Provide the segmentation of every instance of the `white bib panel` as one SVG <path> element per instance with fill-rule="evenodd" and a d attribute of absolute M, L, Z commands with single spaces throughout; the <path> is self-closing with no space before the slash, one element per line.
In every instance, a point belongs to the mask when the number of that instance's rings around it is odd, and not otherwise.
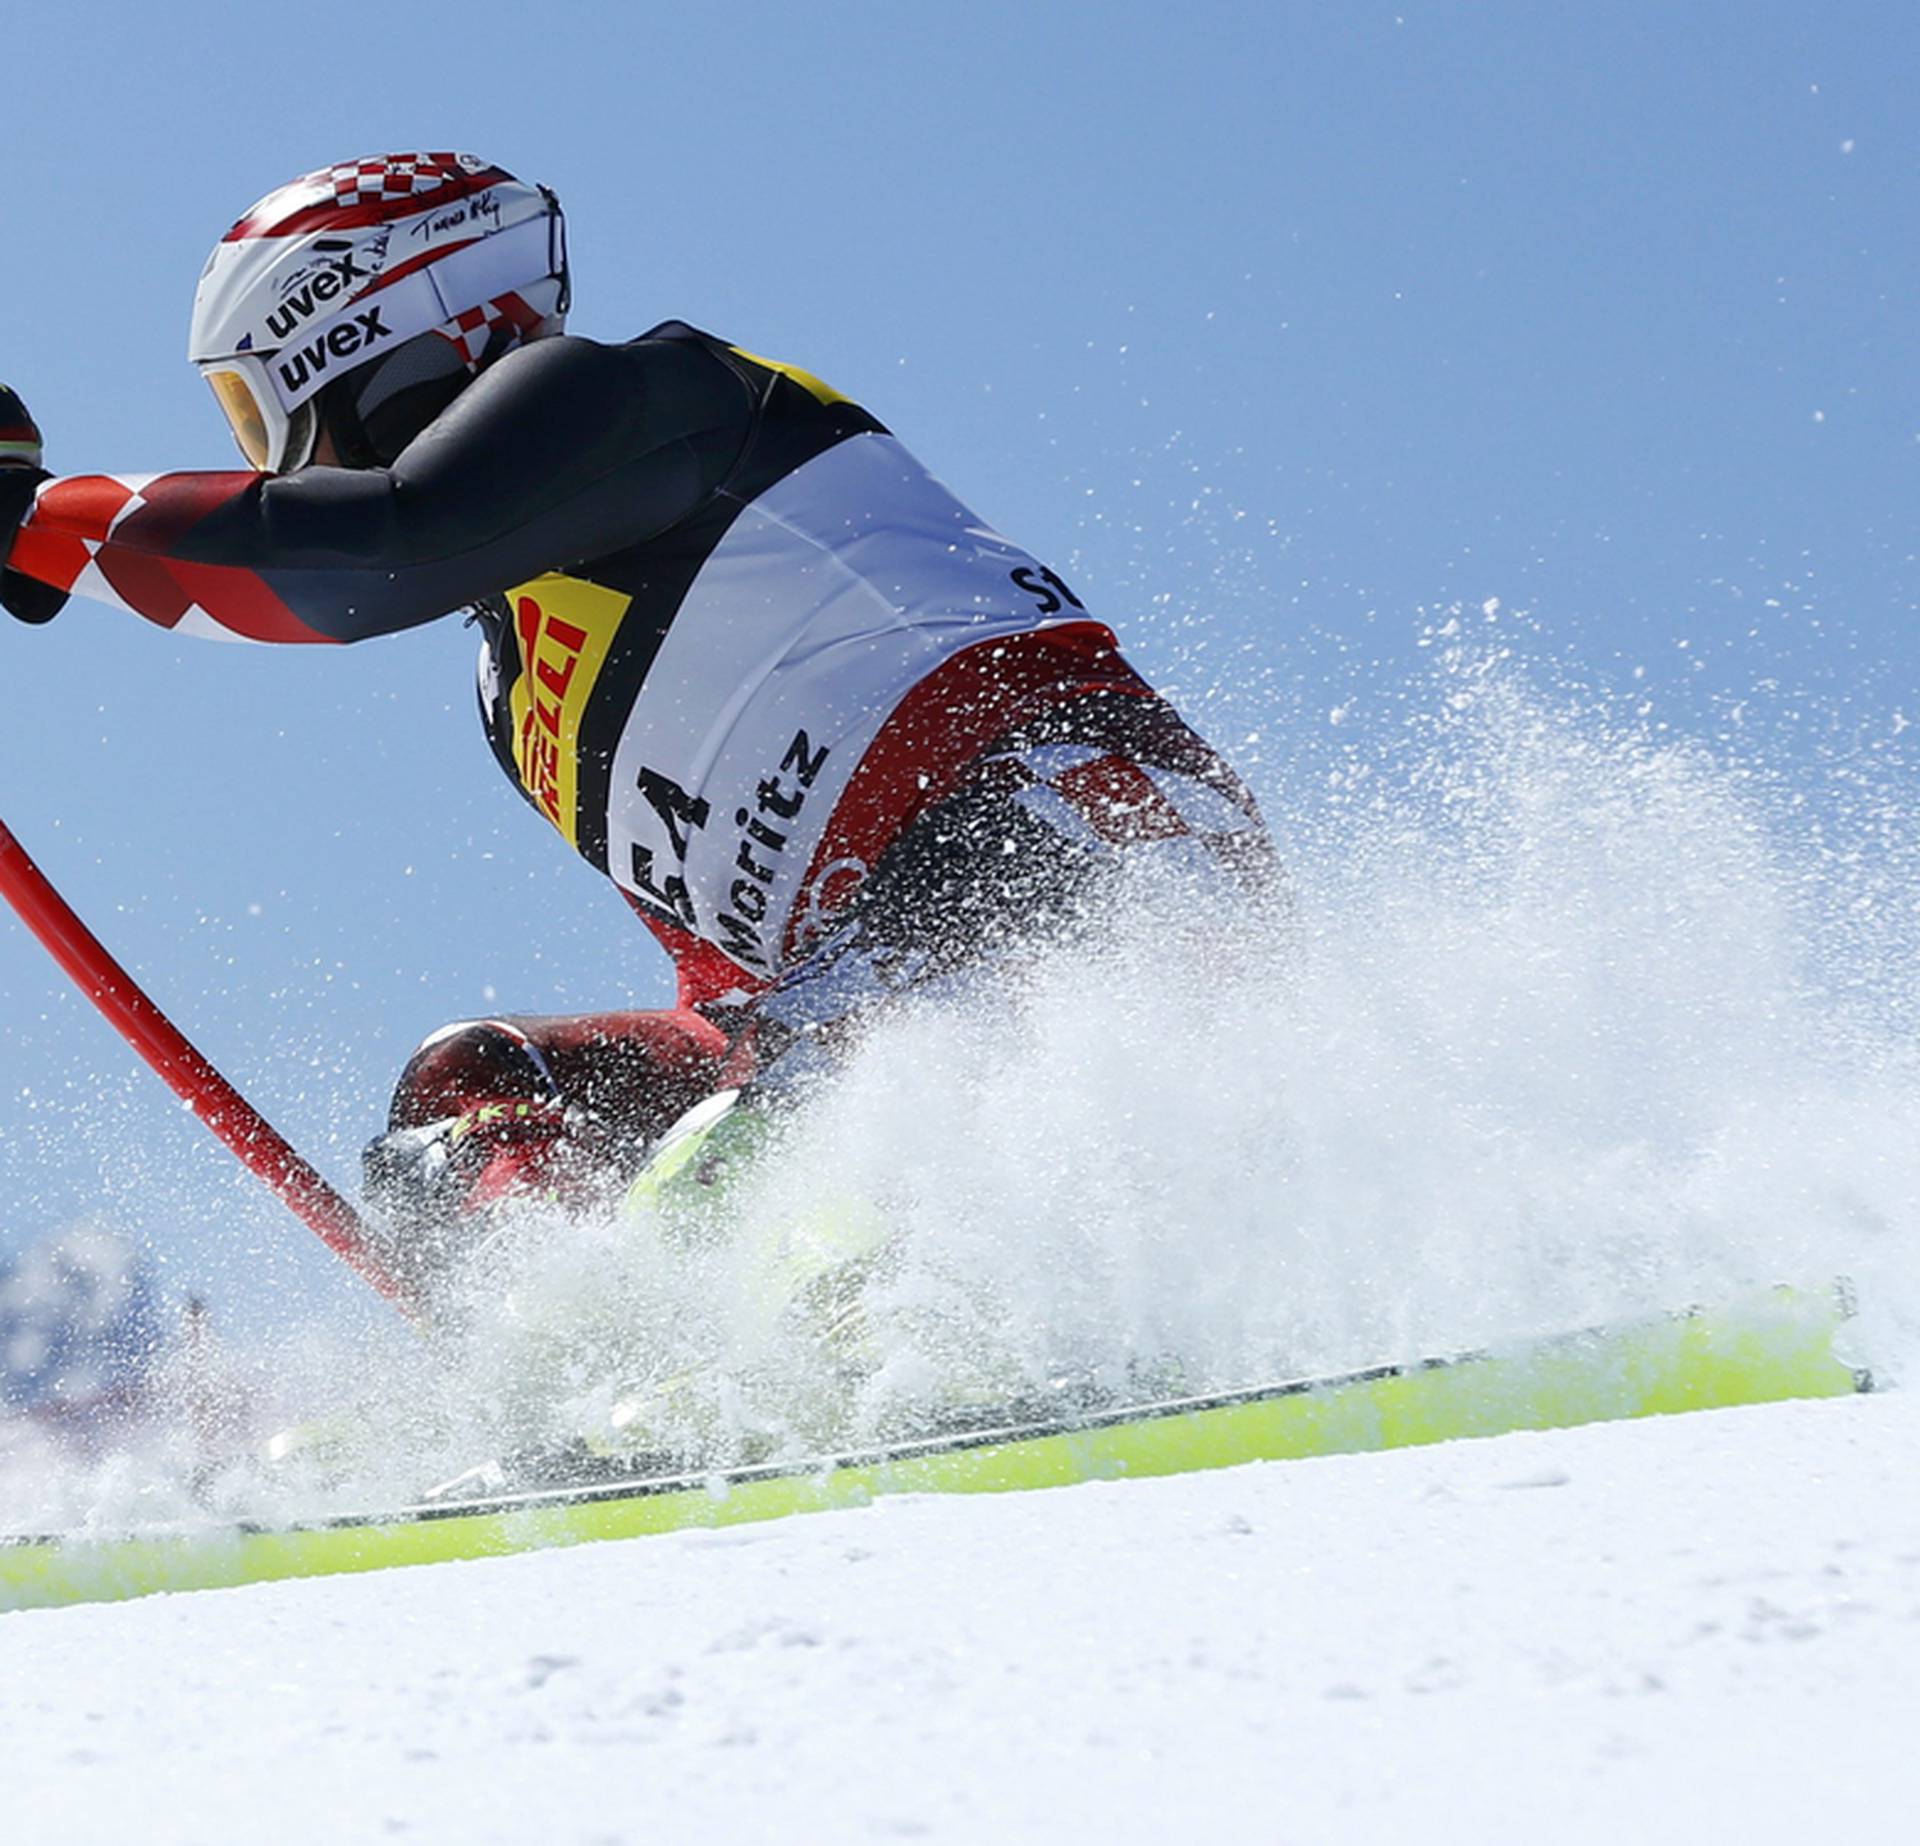
<path fill-rule="evenodd" d="M 1032 557 L 988 528 L 891 437 L 867 433 L 844 440 L 788 474 L 744 508 L 700 570 L 673 620 L 625 725 L 613 763 L 606 838 L 609 874 L 644 904 L 725 950 L 736 963 L 763 975 L 777 971 L 795 898 L 834 808 L 875 735 L 914 685 L 963 650 L 988 641 L 1089 619 Z"/>

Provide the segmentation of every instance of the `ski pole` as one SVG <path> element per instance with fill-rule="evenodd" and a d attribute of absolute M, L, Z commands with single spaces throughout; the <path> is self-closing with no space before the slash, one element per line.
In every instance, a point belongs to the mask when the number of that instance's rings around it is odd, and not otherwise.
<path fill-rule="evenodd" d="M 0 892 L 53 958 L 153 1070 L 190 1106 L 199 1119 L 313 1231 L 378 1291 L 413 1316 L 418 1306 L 411 1292 L 379 1258 L 357 1213 L 173 1025 L 146 993 L 114 959 L 49 882 L 5 824 L 0 821 Z"/>

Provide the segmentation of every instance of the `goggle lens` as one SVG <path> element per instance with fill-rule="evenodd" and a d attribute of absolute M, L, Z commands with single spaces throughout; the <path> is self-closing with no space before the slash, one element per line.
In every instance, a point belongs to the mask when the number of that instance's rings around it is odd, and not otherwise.
<path fill-rule="evenodd" d="M 257 470 L 266 471 L 270 465 L 270 443 L 266 424 L 251 386 L 243 374 L 232 370 L 217 370 L 206 374 L 210 386 L 232 430 L 243 456 Z"/>

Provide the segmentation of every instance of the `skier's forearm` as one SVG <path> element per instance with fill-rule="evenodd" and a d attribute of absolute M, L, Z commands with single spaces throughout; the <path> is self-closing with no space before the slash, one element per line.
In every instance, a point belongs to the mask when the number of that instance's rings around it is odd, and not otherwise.
<path fill-rule="evenodd" d="M 160 625 L 272 642 L 347 642 L 415 626 L 578 556 L 606 550 L 608 535 L 629 531 L 636 515 L 674 496 L 639 493 L 631 467 L 589 484 L 554 504 L 551 495 L 521 494 L 509 524 L 485 500 L 407 491 L 404 478 L 385 471 L 318 470 L 286 479 L 246 474 L 173 474 L 156 478 L 89 476 L 52 481 L 43 486 L 14 546 L 11 571 L 59 593 L 71 591 L 118 604 Z"/>
<path fill-rule="evenodd" d="M 295 481 L 252 475 L 177 474 L 151 479 L 92 476 L 55 481 L 45 486 L 14 547 L 13 570 L 57 592 L 71 591 L 122 606 L 162 626 L 271 642 L 348 642 L 415 626 L 580 555 L 605 549 L 606 534 L 624 530 L 636 507 L 631 485 L 612 480 L 489 529 L 484 506 L 455 519 L 431 502 L 408 501 L 390 474 L 318 470 Z"/>
<path fill-rule="evenodd" d="M 17 534 L 8 561 L 8 603 L 15 608 L 14 581 L 30 584 L 46 596 L 76 593 L 124 607 L 160 625 L 265 640 L 322 639 L 253 572 L 229 567 L 189 565 L 169 554 L 167 541 L 220 500 L 251 491 L 261 476 L 176 474 L 156 477 L 76 476 L 44 482 Z"/>
<path fill-rule="evenodd" d="M 249 473 L 71 477 L 43 484 L 9 560 L 15 570 L 46 585 L 118 603 L 163 626 L 275 642 L 345 642 L 415 626 L 550 569 L 651 536 L 685 515 L 712 489 L 744 434 L 745 408 L 724 381 L 678 376 L 684 359 L 556 340 L 502 363 L 387 470 L 312 469 L 277 477 Z"/>

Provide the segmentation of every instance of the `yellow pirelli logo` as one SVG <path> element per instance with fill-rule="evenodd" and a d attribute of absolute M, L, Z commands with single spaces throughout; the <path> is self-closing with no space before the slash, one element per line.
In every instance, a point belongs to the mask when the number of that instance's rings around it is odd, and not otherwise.
<path fill-rule="evenodd" d="M 522 669 L 511 691 L 514 760 L 522 784 L 571 845 L 578 845 L 578 797 L 580 730 L 586 707 L 630 598 L 624 594 L 560 574 L 548 574 L 508 592 Z"/>

